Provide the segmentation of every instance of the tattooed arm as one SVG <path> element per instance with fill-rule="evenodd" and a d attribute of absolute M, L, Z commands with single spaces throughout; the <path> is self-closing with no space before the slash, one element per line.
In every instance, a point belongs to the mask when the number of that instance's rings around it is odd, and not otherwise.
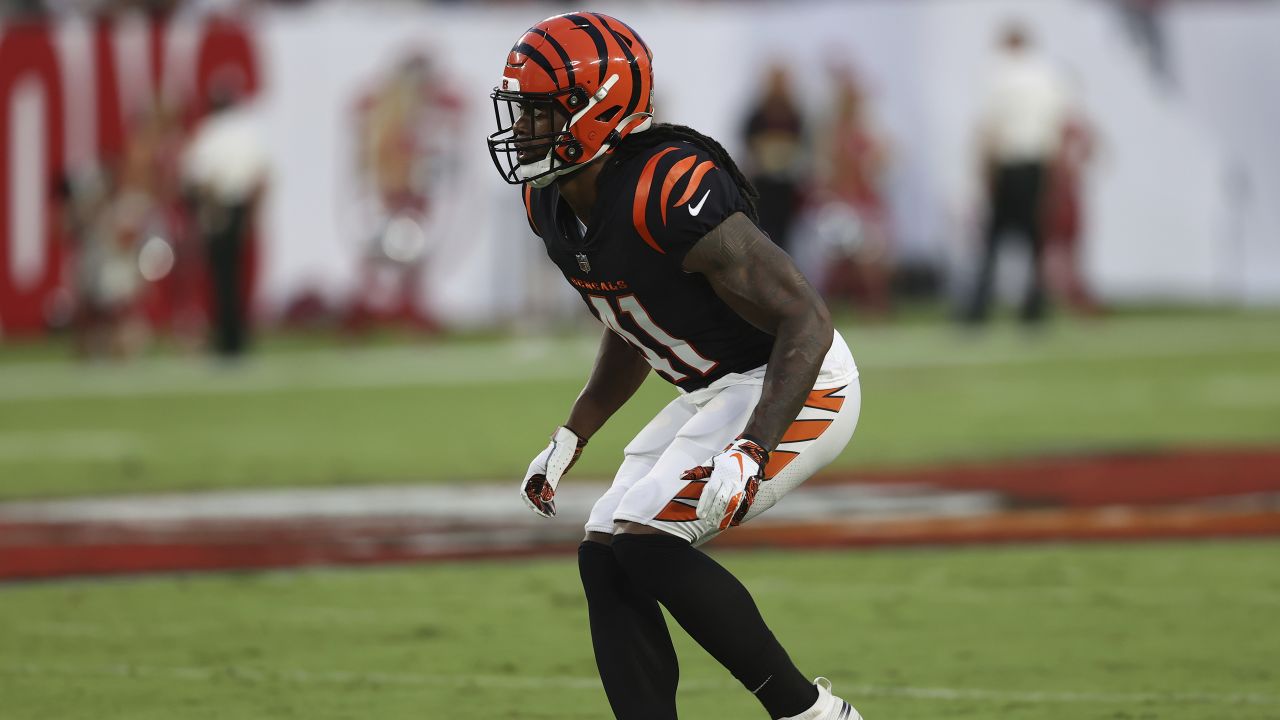
<path fill-rule="evenodd" d="M 773 243 L 743 213 L 735 213 L 697 242 L 685 258 L 683 266 L 686 271 L 704 274 L 717 294 L 746 321 L 776 337 L 768 364 L 761 397 L 744 431 L 770 450 L 775 449 L 786 429 L 797 416 L 816 380 L 824 357 L 832 342 L 833 326 L 825 304 L 795 266 L 790 257 Z"/>

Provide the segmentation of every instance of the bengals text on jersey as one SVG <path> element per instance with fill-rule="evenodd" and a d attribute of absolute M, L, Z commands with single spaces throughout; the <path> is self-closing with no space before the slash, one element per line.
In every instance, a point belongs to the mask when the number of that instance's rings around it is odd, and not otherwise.
<path fill-rule="evenodd" d="M 525 184 L 523 193 L 529 225 L 542 238 L 549 256 L 599 320 L 637 349 L 662 377 L 686 391 L 699 389 L 730 373 L 744 372 L 767 364 L 774 338 L 750 324 L 718 297 L 704 276 L 682 270 L 683 258 L 700 239 L 733 214 L 749 209 L 732 177 L 698 146 L 680 140 L 655 145 L 606 168 L 599 177 L 597 200 L 584 228 L 555 184 L 540 189 Z"/>

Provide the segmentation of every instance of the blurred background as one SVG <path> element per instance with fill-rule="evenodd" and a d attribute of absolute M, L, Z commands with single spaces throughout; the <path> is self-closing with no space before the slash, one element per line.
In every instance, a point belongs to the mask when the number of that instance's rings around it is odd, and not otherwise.
<path fill-rule="evenodd" d="M 594 440 L 566 486 L 559 520 L 549 524 L 523 510 L 514 487 L 585 381 L 600 331 L 529 232 L 518 191 L 499 180 L 483 141 L 496 127 L 490 94 L 512 42 L 535 21 L 581 7 L 543 2 L 9 0 L 0 4 L 0 602 L 15 610 L 1 614 L 0 686 L 20 717 L 74 717 L 91 697 L 129 717 L 214 706 L 231 716 L 388 716 L 449 707 L 483 687 L 500 717 L 597 717 L 606 712 L 582 636 L 551 671 L 537 647 L 585 627 L 571 558 L 588 507 L 608 483 L 625 443 L 675 392 L 654 379 Z M 1138 706 L 1180 717 L 1280 718 L 1273 674 L 1280 657 L 1272 618 L 1280 586 L 1280 298 L 1280 3 L 1267 0 L 827 0 L 721 2 L 655 0 L 590 7 L 625 19 L 654 50 L 657 120 L 688 125 L 721 141 L 761 191 L 761 225 L 824 295 L 861 368 L 865 407 L 855 440 L 830 468 L 761 519 L 717 540 L 752 586 L 796 637 L 823 636 L 807 621 L 840 613 L 871 657 L 854 663 L 834 641 L 797 642 L 795 652 L 859 688 L 869 717 L 1127 717 Z M 720 717 L 733 685 L 692 659 L 681 704 Z M 189 577 L 187 571 L 407 563 L 408 569 Z M 545 625 L 494 620 L 506 595 L 547 611 Z M 166 572 L 123 585 L 38 583 L 34 580 Z M 1078 661 L 1063 675 L 1028 662 L 1048 643 Z M 553 687 L 567 703 L 531 711 L 526 690 Z M 817 597 L 805 590 L 815 573 L 827 578 Z M 325 633 L 358 653 L 335 655 Z M 1111 637 L 1105 658 L 1088 638 Z"/>
<path fill-rule="evenodd" d="M 582 317 L 572 290 L 554 281 L 506 188 L 491 170 L 480 132 L 491 124 L 490 90 L 514 28 L 557 7 L 525 3 L 157 2 L 11 3 L 4 24 L 5 117 L 0 332 L 9 340 L 71 332 L 98 354 L 95 332 L 202 340 L 214 313 L 213 235 L 245 236 L 234 262 L 242 307 L 227 308 L 261 329 L 303 326 L 355 331 L 396 320 L 426 331 L 543 327 Z M 1280 60 L 1270 38 L 1280 25 L 1275 4 L 1262 1 L 1054 0 L 1043 2 L 802 3 L 644 3 L 615 9 L 634 19 L 657 48 L 657 114 L 722 139 L 765 192 L 766 224 L 833 302 L 880 321 L 914 299 L 963 307 L 978 281 L 991 194 L 984 166 L 994 153 L 1021 153 L 1043 166 L 1040 270 L 1060 311 L 1085 313 L 1133 305 L 1276 306 L 1280 298 L 1280 142 L 1274 131 L 1280 99 L 1265 73 Z M 195 146 L 220 108 L 234 109 L 240 129 L 204 142 L 220 160 L 197 168 Z M 1021 290 L 1028 266 L 1012 243 L 1006 285 Z M 196 196 L 219 183 L 215 205 L 242 208 L 226 220 Z M 1025 36 L 1020 68 L 1005 45 L 1010 32 Z"/>

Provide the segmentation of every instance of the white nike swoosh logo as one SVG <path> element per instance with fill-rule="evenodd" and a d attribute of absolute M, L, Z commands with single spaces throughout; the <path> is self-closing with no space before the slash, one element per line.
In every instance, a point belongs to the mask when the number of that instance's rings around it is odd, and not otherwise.
<path fill-rule="evenodd" d="M 700 201 L 695 205 L 689 206 L 689 213 L 693 216 L 697 216 L 708 197 L 709 197 L 710 190 L 709 188 Z"/>

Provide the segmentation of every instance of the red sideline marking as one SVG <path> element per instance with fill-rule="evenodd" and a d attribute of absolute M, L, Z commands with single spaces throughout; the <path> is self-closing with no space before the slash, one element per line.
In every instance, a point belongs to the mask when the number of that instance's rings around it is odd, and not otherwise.
<path fill-rule="evenodd" d="M 391 547 L 372 549 L 347 546 L 335 542 L 331 547 L 301 545 L 283 547 L 250 541 L 237 545 L 218 546 L 195 542 L 157 545 L 102 545 L 73 547 L 38 547 L 7 550 L 0 566 L 0 580 L 27 580 L 77 576 L 112 575 L 167 572 L 265 569 L 323 565 L 356 565 L 560 555 L 572 552 L 576 542 L 524 547 L 498 547 L 426 552 Z"/>
<path fill-rule="evenodd" d="M 1083 457 L 1070 457 L 986 463 L 970 463 L 903 471 L 858 471 L 851 474 L 826 474 L 809 482 L 821 483 L 857 481 L 868 483 L 918 483 L 942 488 L 994 490 L 1027 504 L 1080 507 L 1114 504 L 1150 505 L 1254 493 L 1280 491 L 1280 449 L 1259 449 L 1129 453 Z"/>
<path fill-rule="evenodd" d="M 499 529 L 460 523 L 442 524 L 420 519 L 367 518 L 299 519 L 203 521 L 174 526 L 132 526 L 113 523 L 50 523 L 0 524 L 0 580 L 191 570 L 263 569 L 313 565 L 364 564 L 535 555 L 572 549 L 577 543 L 498 543 L 468 547 L 451 538 L 451 534 Z"/>
<path fill-rule="evenodd" d="M 883 483 L 925 483 L 948 489 L 994 489 L 1027 504 L 1060 506 L 962 518 L 860 519 L 837 522 L 773 524 L 765 521 L 734 528 L 716 540 L 718 547 L 824 547 L 1079 540 L 1280 536 L 1280 511 L 1267 506 L 1246 508 L 1182 504 L 1218 497 L 1280 492 L 1280 450 L 1248 450 L 1057 459 L 890 473 L 859 473 L 858 479 Z M 275 568 L 314 565 L 362 564 L 567 554 L 577 543 L 531 532 L 525 537 L 484 545 L 463 545 L 460 534 L 485 535 L 502 527 L 408 517 L 201 521 L 177 525 L 131 525 L 105 522 L 0 524 L 0 580 L 149 572 Z M 830 483 L 837 480 L 827 476 L 810 482 Z"/>
<path fill-rule="evenodd" d="M 726 547 L 825 547 L 958 544 L 1041 541 L 1122 540 L 1265 537 L 1280 535 L 1280 512 L 1222 513 L 1186 508 L 1152 510 L 1106 508 L 1081 510 L 1022 511 L 969 518 L 938 518 L 881 522 L 813 523 L 778 525 L 743 526 L 716 539 L 718 545 Z"/>
<path fill-rule="evenodd" d="M 567 554 L 577 542 L 511 544 L 469 548 L 453 546 L 425 547 L 413 541 L 415 533 L 396 526 L 379 535 L 321 522 L 310 532 L 283 532 L 267 523 L 257 523 L 257 530 L 222 528 L 237 540 L 183 532 L 174 537 L 84 544 L 49 543 L 5 548 L 0 557 L 0 580 L 52 578 L 79 575 L 108 575 L 154 572 L 281 568 L 314 565 L 355 565 Z M 833 547 L 1080 540 L 1114 540 L 1280 536 L 1280 511 L 1232 513 L 1174 506 L 1170 508 L 1109 508 L 1021 511 L 974 517 L 744 525 L 726 532 L 715 541 L 716 547 Z"/>

